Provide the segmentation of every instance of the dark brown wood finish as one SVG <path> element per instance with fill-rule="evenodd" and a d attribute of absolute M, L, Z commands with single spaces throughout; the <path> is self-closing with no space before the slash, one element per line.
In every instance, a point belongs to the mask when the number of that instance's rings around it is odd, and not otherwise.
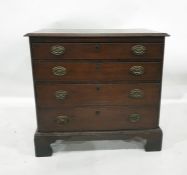
<path fill-rule="evenodd" d="M 157 151 L 161 150 L 162 140 L 162 132 L 159 126 L 159 116 L 162 74 L 164 43 L 165 37 L 169 34 L 144 30 L 43 30 L 36 32 L 27 34 L 30 38 L 30 43 L 36 104 L 38 130 L 35 135 L 35 150 L 36 156 L 42 157 L 51 155 L 52 151 L 50 144 L 58 139 L 67 140 L 116 140 L 120 139 L 124 140 L 139 137 L 146 139 L 145 151 Z M 63 54 L 55 55 L 51 52 L 52 46 L 62 46 L 66 49 Z M 136 44 L 145 49 L 143 54 L 134 54 L 132 49 Z M 56 75 L 53 70 L 60 66 L 64 72 L 63 75 Z M 134 75 L 131 68 L 134 66 L 138 67 Z M 132 90 L 135 95 L 142 96 L 138 98 L 132 98 Z M 61 95 L 59 100 L 59 90 Z"/>
<path fill-rule="evenodd" d="M 39 36 L 41 37 L 35 36 L 30 36 L 30 42 L 33 43 L 95 43 L 99 42 L 102 43 L 163 43 L 165 38 L 164 36 L 155 37 L 155 36 L 140 36 L 118 37 L 97 37 L 99 36 L 93 37 L 69 37 L 65 37 L 45 36 Z"/>
<path fill-rule="evenodd" d="M 111 108 L 111 106 L 93 106 L 95 107 L 88 106 L 83 107 L 70 107 L 54 109 L 40 109 L 38 114 L 39 116 L 39 126 L 38 130 L 41 132 L 45 132 L 78 131 L 99 131 L 113 130 L 134 129 L 148 129 L 157 128 L 158 110 L 156 106 L 152 106 L 138 107 L 140 106 L 132 107 L 116 106 Z M 68 120 L 67 123 L 59 122 L 58 119 L 59 116 L 67 116 Z M 130 116 L 134 114 L 140 115 L 140 119 L 137 121 L 131 121 Z"/>
<path fill-rule="evenodd" d="M 161 71 L 162 64 L 158 62 L 151 62 L 153 63 L 147 62 L 77 62 L 73 61 L 69 62 L 59 61 L 53 62 L 55 61 L 34 61 L 33 63 L 35 80 L 38 81 L 63 81 L 70 82 L 74 81 L 77 82 L 84 81 L 93 82 L 104 81 L 113 82 L 130 80 L 133 81 L 135 80 L 140 81 L 144 80 L 147 81 L 160 81 L 161 79 Z M 65 67 L 66 71 L 67 72 L 63 75 L 59 76 L 54 74 L 52 69 L 58 66 Z M 130 71 L 133 66 L 142 66 L 144 70 L 144 72 L 140 75 L 135 75 Z"/>
<path fill-rule="evenodd" d="M 86 59 L 90 60 L 95 59 L 129 59 L 138 58 L 157 59 L 159 60 L 162 59 L 163 53 L 163 44 L 157 43 L 35 43 L 33 44 L 32 45 L 32 58 L 35 59 Z M 146 49 L 145 54 L 141 55 L 134 55 L 132 51 L 132 47 L 136 45 L 139 44 L 143 45 Z M 61 55 L 55 55 L 51 53 L 51 47 L 58 45 L 65 47 L 65 53 Z"/>
<path fill-rule="evenodd" d="M 69 37 L 73 38 L 80 37 L 90 37 L 88 38 L 96 37 L 100 37 L 100 38 L 105 37 L 109 38 L 112 37 L 162 37 L 169 36 L 167 33 L 163 33 L 151 30 L 143 29 L 44 29 L 29 33 L 28 33 L 24 36 L 28 36 L 33 37 L 33 36 L 38 37 Z"/>
<path fill-rule="evenodd" d="M 158 104 L 159 100 L 160 92 L 160 83 L 147 83 L 143 84 L 137 83 L 129 83 L 127 84 L 54 84 L 56 85 L 50 84 L 38 84 L 36 87 L 37 101 L 39 107 L 56 107 L 81 105 L 153 105 Z M 134 98 L 130 97 L 130 92 L 135 89 L 140 89 L 143 94 L 143 98 Z M 63 100 L 59 99 L 56 99 L 55 92 L 60 90 L 67 91 L 67 95 Z"/>
<path fill-rule="evenodd" d="M 155 129 L 150 129 L 142 130 L 144 129 L 138 130 L 127 130 L 115 131 L 111 131 L 83 132 L 46 132 L 48 133 L 42 132 L 36 132 L 35 135 L 34 139 L 35 147 L 35 153 L 37 157 L 42 157 L 51 156 L 52 154 L 52 149 L 50 145 L 52 143 L 56 141 L 56 140 L 77 141 L 82 141 L 103 140 L 131 140 L 138 137 L 146 140 L 146 142 L 144 146 L 145 147 L 145 151 L 160 151 L 162 147 L 162 131 L 159 127 Z"/>

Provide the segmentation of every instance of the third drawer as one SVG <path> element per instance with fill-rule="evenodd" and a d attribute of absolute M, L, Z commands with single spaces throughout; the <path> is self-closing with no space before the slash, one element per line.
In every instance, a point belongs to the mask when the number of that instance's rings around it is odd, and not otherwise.
<path fill-rule="evenodd" d="M 73 106 L 88 105 L 150 105 L 159 104 L 160 94 L 160 83 L 132 83 L 126 84 L 128 83 L 118 84 L 52 84 L 48 84 L 42 83 L 35 85 L 36 89 L 37 105 L 40 107 L 57 107 L 70 106 L 75 105 Z"/>

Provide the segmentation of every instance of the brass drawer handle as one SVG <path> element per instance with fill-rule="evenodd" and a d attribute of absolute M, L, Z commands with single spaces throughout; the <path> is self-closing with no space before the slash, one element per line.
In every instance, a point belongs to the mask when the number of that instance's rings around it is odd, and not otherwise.
<path fill-rule="evenodd" d="M 132 66 L 129 70 L 131 74 L 137 76 L 145 74 L 144 73 L 144 67 L 142 66 Z"/>
<path fill-rule="evenodd" d="M 128 118 L 129 120 L 129 121 L 133 123 L 137 122 L 141 119 L 141 115 L 139 114 L 131 114 L 131 116 L 130 114 Z"/>
<path fill-rule="evenodd" d="M 142 45 L 135 45 L 132 47 L 132 51 L 134 55 L 143 55 L 145 53 L 146 49 L 146 47 Z"/>
<path fill-rule="evenodd" d="M 56 45 L 51 47 L 51 53 L 54 55 L 58 55 L 56 56 L 61 55 L 65 53 L 65 47 L 64 47 L 60 45 Z"/>
<path fill-rule="evenodd" d="M 57 76 L 62 76 L 66 74 L 66 68 L 61 66 L 55 66 L 57 67 L 53 67 L 52 70 L 53 74 Z"/>
<path fill-rule="evenodd" d="M 59 90 L 55 92 L 55 95 L 56 99 L 60 100 L 64 100 L 68 94 L 68 92 L 63 90 Z"/>
<path fill-rule="evenodd" d="M 61 124 L 68 124 L 70 120 L 68 116 L 64 115 L 59 115 L 61 116 L 57 116 L 56 119 L 57 124 L 63 125 Z"/>
<path fill-rule="evenodd" d="M 134 89 L 130 91 L 129 96 L 130 98 L 139 99 L 144 97 L 144 92 L 142 90 L 138 89 Z"/>

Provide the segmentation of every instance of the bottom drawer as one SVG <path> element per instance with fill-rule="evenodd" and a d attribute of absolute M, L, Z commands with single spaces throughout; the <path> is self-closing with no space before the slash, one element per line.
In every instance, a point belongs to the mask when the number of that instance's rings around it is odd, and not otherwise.
<path fill-rule="evenodd" d="M 153 106 L 141 107 L 133 107 L 111 106 L 105 107 L 78 107 L 55 109 L 38 109 L 38 130 L 42 132 L 61 131 L 90 131 L 113 130 L 136 129 L 145 129 L 156 128 L 158 123 L 158 111 L 159 111 L 158 107 Z"/>

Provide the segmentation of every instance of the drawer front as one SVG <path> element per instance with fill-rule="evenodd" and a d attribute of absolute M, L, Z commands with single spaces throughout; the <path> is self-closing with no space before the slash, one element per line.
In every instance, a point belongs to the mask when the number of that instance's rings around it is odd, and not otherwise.
<path fill-rule="evenodd" d="M 134 83 L 130 84 L 54 84 L 56 85 L 50 84 L 37 84 L 36 89 L 37 105 L 40 107 L 60 107 L 74 105 L 131 105 L 145 105 L 156 104 L 159 102 L 160 92 L 160 83 Z"/>
<path fill-rule="evenodd" d="M 163 44 L 161 43 L 32 43 L 32 58 L 35 59 L 122 59 L 145 58 L 152 59 L 150 58 L 158 59 L 162 59 L 163 53 Z"/>
<path fill-rule="evenodd" d="M 78 107 L 54 109 L 39 109 L 38 113 L 38 117 L 39 131 L 47 132 L 54 131 L 86 131 L 107 130 L 112 130 L 135 129 L 148 129 L 157 127 L 158 115 L 158 111 L 157 107 L 119 107 L 120 106 L 100 107 L 95 106 L 93 107 Z"/>
<path fill-rule="evenodd" d="M 161 73 L 162 67 L 161 63 L 157 62 L 151 63 L 134 62 L 129 62 L 101 63 L 103 62 L 97 63 L 70 63 L 59 61 L 61 62 L 43 62 L 35 61 L 33 64 L 35 80 L 46 81 L 44 80 L 50 81 L 54 80 L 55 81 L 112 81 L 135 80 L 161 80 Z"/>

